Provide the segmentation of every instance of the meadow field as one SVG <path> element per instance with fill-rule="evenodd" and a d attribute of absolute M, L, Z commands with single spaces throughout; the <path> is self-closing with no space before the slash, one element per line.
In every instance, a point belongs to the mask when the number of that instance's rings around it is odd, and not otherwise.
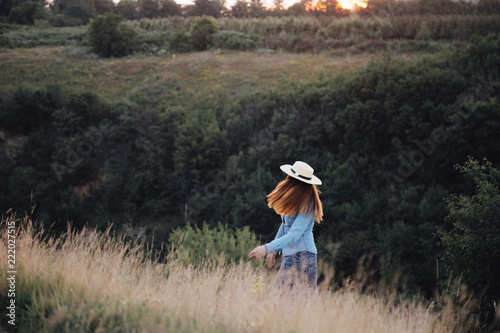
<path fill-rule="evenodd" d="M 222 257 L 217 265 L 209 259 L 194 267 L 173 259 L 163 263 L 155 262 L 153 252 L 144 244 L 127 242 L 121 237 L 113 237 L 109 227 L 104 233 L 89 229 L 75 230 L 69 225 L 66 233 L 57 239 L 50 237 L 40 229 L 36 229 L 30 217 L 16 218 L 12 214 L 1 221 L 2 240 L 7 239 L 7 221 L 16 221 L 15 245 L 17 268 L 16 291 L 18 332 L 258 332 L 395 332 L 465 332 L 471 325 L 467 305 L 460 309 L 450 305 L 437 311 L 435 303 L 416 298 L 412 300 L 400 299 L 389 285 L 379 289 L 376 296 L 363 295 L 359 290 L 359 281 L 346 282 L 342 289 L 333 292 L 327 283 L 319 284 L 319 296 L 297 295 L 293 301 L 284 296 L 280 297 L 273 286 L 276 271 L 268 271 L 262 267 L 254 267 L 248 263 L 224 265 Z M 9 270 L 4 259 L 1 265 L 0 288 L 3 305 L 9 286 L 6 272 Z M 3 240 L 0 245 L 1 258 L 7 258 L 7 243 Z M 459 320 L 461 316 L 468 320 Z"/>
<path fill-rule="evenodd" d="M 233 94 L 244 94 L 246 90 L 253 89 L 257 86 L 265 87 L 279 85 L 281 80 L 298 84 L 322 75 L 327 76 L 334 76 L 350 70 L 363 67 L 372 62 L 383 59 L 386 53 L 358 52 L 354 54 L 313 54 L 291 53 L 263 54 L 241 51 L 228 51 L 221 53 L 210 51 L 182 54 L 173 54 L 169 56 L 144 56 L 125 59 L 86 59 L 72 53 L 85 52 L 82 47 L 60 46 L 58 47 L 44 47 L 5 49 L 0 53 L 2 76 L 0 80 L 0 91 L 5 93 L 13 88 L 13 84 L 34 88 L 52 84 L 62 84 L 69 89 L 77 91 L 98 91 L 105 92 L 104 97 L 112 100 L 124 95 L 143 84 L 164 84 L 172 81 L 181 84 L 183 89 L 196 91 L 211 90 L 218 86 Z M 451 41 L 434 46 L 430 43 L 423 43 L 423 48 L 430 47 L 433 52 L 400 52 L 389 55 L 395 60 L 410 61 L 444 51 L 454 46 Z"/>

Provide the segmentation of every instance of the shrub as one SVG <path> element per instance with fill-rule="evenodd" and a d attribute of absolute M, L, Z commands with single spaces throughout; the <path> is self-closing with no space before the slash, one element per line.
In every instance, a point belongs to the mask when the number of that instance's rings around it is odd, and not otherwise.
<path fill-rule="evenodd" d="M 263 41 L 262 46 L 265 48 L 276 49 L 277 47 L 278 40 L 274 38 L 268 38 Z"/>
<path fill-rule="evenodd" d="M 218 224 L 218 227 L 211 229 L 205 222 L 201 228 L 194 226 L 194 227 L 189 224 L 184 227 L 173 230 L 169 237 L 169 242 L 173 243 L 175 251 L 171 254 L 171 258 L 179 259 L 183 262 L 189 264 L 200 264 L 203 259 L 217 259 L 222 252 L 225 259 L 231 262 L 237 262 L 241 260 L 249 260 L 248 253 L 256 246 L 258 246 L 255 234 L 250 231 L 248 226 L 241 228 L 231 229 L 227 225 Z"/>
<path fill-rule="evenodd" d="M 131 28 L 123 24 L 119 24 L 123 21 L 123 16 L 110 13 L 105 13 L 107 14 L 100 15 L 95 19 L 90 21 L 89 26 L 89 36 L 90 44 L 94 52 L 101 56 L 108 57 L 112 56 L 119 57 L 127 55 L 133 52 L 136 47 L 135 39 L 136 35 L 135 31 Z"/>
<path fill-rule="evenodd" d="M 215 47 L 220 48 L 240 50 L 248 50 L 254 47 L 255 43 L 253 39 L 245 33 L 234 31 L 220 31 L 213 34 L 212 39 L 212 45 Z"/>
<path fill-rule="evenodd" d="M 193 49 L 193 44 L 191 43 L 191 39 L 189 34 L 187 31 L 180 29 L 175 32 L 168 40 L 171 49 L 177 52 L 191 52 Z"/>
<path fill-rule="evenodd" d="M 288 46 L 289 48 L 290 42 L 290 41 L 285 39 L 283 40 L 281 40 L 278 45 L 279 45 L 279 48 L 286 49 Z"/>
<path fill-rule="evenodd" d="M 203 16 L 195 18 L 191 23 L 190 29 L 191 41 L 195 49 L 200 50 L 206 50 L 212 42 L 212 36 L 218 29 L 215 19 L 204 15 Z"/>
<path fill-rule="evenodd" d="M 458 170 L 472 178 L 476 186 L 476 194 L 471 196 L 461 195 L 451 195 L 446 201 L 449 211 L 447 218 L 453 225 L 450 231 L 439 230 L 439 235 L 444 249 L 442 256 L 451 271 L 473 290 L 476 297 L 480 299 L 479 310 L 481 312 L 482 322 L 490 324 L 495 320 L 495 310 L 494 302 L 500 301 L 500 284 L 498 278 L 500 274 L 500 268 L 498 264 L 500 259 L 500 193 L 499 189 L 500 179 L 500 171 L 493 167 L 491 163 L 487 161 L 482 165 L 471 157 L 463 166 L 455 166 Z M 500 322 L 496 323 L 500 326 Z"/>
<path fill-rule="evenodd" d="M 309 38 L 303 38 L 295 44 L 295 50 L 299 52 L 304 52 L 312 50 L 314 47 L 314 41 Z"/>
<path fill-rule="evenodd" d="M 345 46 L 345 41 L 342 39 L 335 41 L 330 43 L 329 47 L 333 49 L 341 48 Z"/>

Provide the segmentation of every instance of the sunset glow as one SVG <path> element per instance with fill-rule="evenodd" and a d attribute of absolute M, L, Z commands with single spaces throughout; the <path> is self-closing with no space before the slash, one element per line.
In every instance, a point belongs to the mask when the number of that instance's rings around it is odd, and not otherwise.
<path fill-rule="evenodd" d="M 362 8 L 366 8 L 367 7 L 367 3 L 360 0 L 338 0 L 338 3 L 342 8 L 347 9 L 353 9 L 355 6 L 356 5 Z"/>

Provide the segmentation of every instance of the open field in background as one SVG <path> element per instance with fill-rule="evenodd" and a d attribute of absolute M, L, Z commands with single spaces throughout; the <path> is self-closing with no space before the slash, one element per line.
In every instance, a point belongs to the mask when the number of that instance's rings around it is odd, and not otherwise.
<path fill-rule="evenodd" d="M 232 31 L 243 33 L 254 40 L 257 47 L 266 47 L 270 39 L 276 39 L 287 40 L 290 45 L 304 37 L 315 41 L 328 42 L 342 40 L 356 43 L 362 41 L 371 39 L 380 40 L 469 40 L 473 34 L 485 35 L 492 33 L 500 32 L 500 15 L 477 16 L 473 15 L 403 15 L 399 16 L 388 13 L 380 16 L 355 16 L 342 18 L 328 17 L 321 18 L 307 17 L 259 18 L 220 18 L 215 21 L 220 31 Z M 0 47 L 30 47 L 42 45 L 53 46 L 80 44 L 88 44 L 87 26 L 69 27 L 25 26 L 0 24 Z M 140 45 L 144 44 L 160 46 L 167 45 L 170 38 L 178 31 L 189 31 L 193 18 L 172 17 L 160 19 L 144 19 L 125 22 L 138 33 L 138 41 Z"/>
<path fill-rule="evenodd" d="M 368 48 L 374 49 L 387 47 L 403 51 L 435 51 L 440 49 L 438 42 L 448 43 L 453 41 L 462 43 L 469 40 L 474 34 L 483 35 L 490 33 L 500 32 L 500 15 L 482 16 L 462 16 L 458 15 L 438 16 L 388 16 L 375 17 L 317 18 L 311 17 L 266 18 L 237 19 L 233 18 L 221 18 L 214 21 L 220 31 L 238 33 L 239 37 L 233 35 L 229 40 L 234 42 L 241 38 L 251 40 L 251 46 L 245 47 L 251 50 L 266 48 L 296 52 L 306 51 L 316 53 L 330 51 L 342 54 L 351 53 Z M 69 27 L 24 26 L 0 24 L 0 48 L 30 48 L 38 46 L 89 46 L 87 26 Z M 137 52 L 143 55 L 155 47 L 169 54 L 175 52 L 175 41 L 172 47 L 172 41 L 178 32 L 189 32 L 192 18 L 173 17 L 161 19 L 146 19 L 125 22 L 137 32 Z M 89 55 L 80 50 L 78 55 L 96 59 L 95 55 Z M 365 47 L 365 43 L 370 43 L 370 47 Z"/>
<path fill-rule="evenodd" d="M 389 56 L 394 60 L 409 61 L 417 60 L 425 56 L 436 56 L 456 45 L 452 42 L 432 43 L 423 43 L 420 47 L 434 51 L 396 51 L 407 47 L 395 41 L 393 51 L 377 51 L 356 49 L 352 55 L 349 51 L 314 54 L 304 53 L 285 53 L 260 54 L 253 52 L 231 51 L 220 53 L 210 51 L 162 56 L 140 56 L 117 59 L 86 59 L 78 54 L 85 52 L 85 48 L 72 46 L 0 49 L 0 94 L 20 85 L 35 88 L 49 84 L 60 84 L 69 89 L 77 91 L 90 90 L 112 100 L 117 98 L 144 84 L 175 82 L 186 89 L 195 92 L 220 86 L 237 94 L 243 93 L 245 88 L 256 88 L 270 85 L 274 82 L 308 80 L 319 75 L 334 76 L 349 70 L 362 67 L 373 61 L 377 61 Z"/>
<path fill-rule="evenodd" d="M 173 259 L 164 264 L 149 260 L 153 256 L 147 245 L 127 243 L 109 231 L 100 234 L 86 228 L 78 232 L 70 227 L 60 239 L 48 238 L 42 232 L 34 229 L 31 219 L 26 218 L 16 220 L 17 306 L 19 332 L 77 332 L 82 331 L 105 332 L 317 332 L 401 333 L 406 332 L 460 332 L 467 328 L 467 322 L 457 323 L 457 316 L 466 315 L 467 308 L 455 309 L 445 305 L 437 312 L 433 303 L 397 299 L 390 289 L 380 289 L 377 296 L 361 295 L 356 281 L 345 284 L 343 288 L 334 293 L 320 285 L 318 298 L 296 298 L 294 303 L 273 295 L 273 282 L 276 271 L 253 267 L 249 264 L 215 265 L 209 262 L 196 266 L 183 265 Z M 0 297 L 3 305 L 7 294 L 6 260 L 1 262 L 0 279 Z M 1 220 L 0 256 L 6 259 L 7 251 L 6 245 L 7 220 Z"/>

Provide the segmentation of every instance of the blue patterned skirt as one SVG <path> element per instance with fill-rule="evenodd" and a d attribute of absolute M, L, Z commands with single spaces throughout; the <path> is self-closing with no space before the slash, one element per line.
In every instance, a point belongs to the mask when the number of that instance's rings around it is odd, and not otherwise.
<path fill-rule="evenodd" d="M 317 255 L 307 251 L 301 251 L 289 256 L 283 256 L 281 264 L 276 281 L 279 291 L 291 291 L 298 288 L 307 291 L 313 291 L 317 294 Z"/>

